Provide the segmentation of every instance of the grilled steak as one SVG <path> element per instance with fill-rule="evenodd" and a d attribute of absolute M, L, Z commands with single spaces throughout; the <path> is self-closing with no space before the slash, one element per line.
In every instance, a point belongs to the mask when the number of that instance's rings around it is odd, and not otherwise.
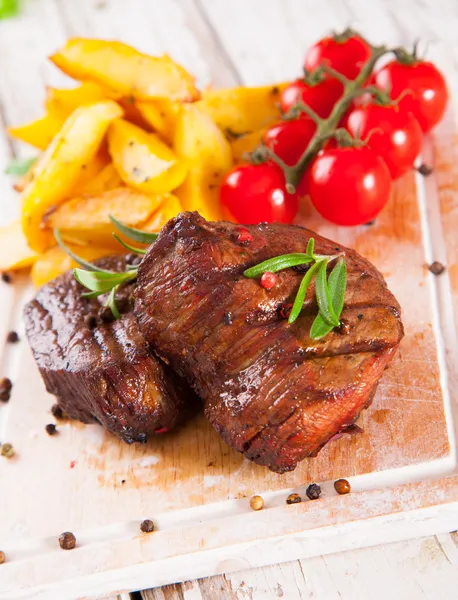
<path fill-rule="evenodd" d="M 167 224 L 139 267 L 135 310 L 143 335 L 177 372 L 186 377 L 204 401 L 206 416 L 227 443 L 250 459 L 277 472 L 293 470 L 298 462 L 308 456 L 314 456 L 329 439 L 353 424 L 362 409 L 369 405 L 384 369 L 393 356 L 403 335 L 399 306 L 380 274 L 369 262 L 356 253 L 301 227 L 278 224 L 247 226 L 251 241 L 240 227 L 224 222 L 207 222 L 196 213 L 183 213 Z M 309 237 L 314 237 L 316 252 L 329 255 L 344 250 L 347 265 L 348 279 L 343 315 L 347 333 L 332 332 L 320 341 L 310 340 L 309 332 L 317 311 L 314 284 L 309 289 L 302 314 L 292 326 L 284 317 L 284 305 L 293 302 L 302 274 L 292 268 L 278 273 L 278 285 L 269 291 L 260 286 L 259 281 L 245 278 L 242 274 L 245 269 L 274 256 L 294 252 L 305 252 Z"/>
<path fill-rule="evenodd" d="M 42 287 L 35 298 L 25 307 L 25 320 L 28 339 L 48 392 L 56 396 L 59 404 L 68 416 L 89 423 L 97 420 L 109 431 L 129 443 L 134 441 L 145 442 L 149 434 L 170 430 L 197 408 L 197 402 L 194 393 L 170 368 L 153 354 L 140 332 L 132 310 L 132 298 L 133 284 L 123 286 L 118 304 L 122 314 L 119 320 L 110 319 L 111 313 L 102 310 L 104 297 L 92 299 L 83 298 L 81 294 L 86 291 L 75 279 L 71 271 Z M 127 257 L 113 256 L 95 261 L 99 267 L 115 271 L 125 271 Z"/>

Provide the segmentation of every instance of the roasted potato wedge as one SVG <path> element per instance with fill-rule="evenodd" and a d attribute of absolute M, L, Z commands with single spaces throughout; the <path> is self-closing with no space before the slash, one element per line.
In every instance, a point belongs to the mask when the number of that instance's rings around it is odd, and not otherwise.
<path fill-rule="evenodd" d="M 171 219 L 183 211 L 183 208 L 178 197 L 172 194 L 167 194 L 160 206 L 150 218 L 147 222 L 143 223 L 139 228 L 145 231 L 154 232 L 159 232 L 164 225 Z"/>
<path fill-rule="evenodd" d="M 112 162 L 108 162 L 105 166 L 89 180 L 82 185 L 80 195 L 91 195 L 95 196 L 122 186 L 123 183 Z M 75 196 L 79 195 L 78 191 L 75 195 Z"/>
<path fill-rule="evenodd" d="M 199 93 L 195 85 L 193 77 L 182 67 L 165 55 L 161 57 L 154 57 L 140 53 L 132 47 L 120 42 L 93 39 L 73 38 L 49 59 L 66 74 L 80 81 L 91 81 L 125 96 L 146 100 L 158 98 L 165 98 L 181 101 L 193 101 L 199 97 Z"/>
<path fill-rule="evenodd" d="M 151 126 L 153 130 L 161 136 L 167 143 L 172 144 L 174 139 L 176 125 L 182 109 L 182 104 L 178 102 L 173 102 L 169 100 L 162 99 L 153 101 L 138 101 L 136 105 L 140 113 L 146 122 Z"/>
<path fill-rule="evenodd" d="M 85 104 L 93 103 L 107 98 L 117 100 L 121 98 L 121 95 L 108 90 L 97 84 L 88 81 L 75 88 L 63 89 L 48 87 L 46 89 L 45 107 L 49 113 L 60 115 L 65 119 L 76 109 Z"/>
<path fill-rule="evenodd" d="M 157 135 L 148 133 L 131 123 L 123 119 L 117 119 L 110 127 L 108 133 L 108 140 L 109 150 L 114 164 L 120 176 L 124 182 L 146 194 L 159 194 L 169 192 L 181 185 L 187 173 L 188 165 L 186 160 L 177 156 L 173 152 Z"/>
<path fill-rule="evenodd" d="M 281 92 L 286 85 L 284 83 L 272 86 L 254 87 L 241 87 L 215 90 L 211 89 L 204 91 L 198 105 L 208 113 L 229 138 L 236 136 L 253 132 L 267 126 L 280 118 L 280 112 L 277 106 Z"/>
<path fill-rule="evenodd" d="M 28 245 L 27 240 L 24 235 L 20 221 L 18 220 L 5 227 L 0 227 L 0 271 L 15 270 L 28 267 L 34 263 L 38 256 Z"/>
<path fill-rule="evenodd" d="M 34 121 L 14 127 L 9 127 L 7 130 L 10 136 L 27 143 L 41 150 L 45 150 L 49 146 L 53 139 L 61 129 L 66 119 L 54 113 L 48 113 L 45 116 Z"/>
<path fill-rule="evenodd" d="M 245 155 L 251 152 L 260 144 L 267 129 L 260 129 L 248 134 L 237 137 L 230 141 L 234 164 L 238 164 L 245 161 Z"/>
<path fill-rule="evenodd" d="M 79 265 L 59 247 L 56 246 L 49 249 L 38 257 L 31 270 L 31 278 L 34 286 L 38 288 L 47 283 L 59 275 Z M 113 249 L 100 248 L 93 245 L 82 247 L 77 247 L 69 245 L 69 248 L 84 260 L 91 261 L 101 257 L 113 254 Z"/>
<path fill-rule="evenodd" d="M 50 145 L 37 162 L 33 179 L 27 186 L 22 195 L 22 224 L 25 235 L 31 248 L 41 253 L 52 244 L 52 233 L 42 227 L 42 221 L 47 212 L 60 204 L 69 196 L 81 177 L 81 173 L 94 159 L 111 122 L 122 115 L 122 110 L 113 100 L 105 100 L 89 105 L 84 105 L 72 113 Z"/>
<path fill-rule="evenodd" d="M 208 220 L 217 220 L 221 218 L 221 213 L 219 199 L 219 186 L 224 174 L 233 166 L 232 154 L 229 142 L 210 116 L 199 104 L 199 103 L 184 105 L 176 129 L 174 144 L 174 149 L 178 156 L 188 159 L 190 166 L 189 173 L 185 181 L 175 192 L 185 210 L 197 211 Z"/>

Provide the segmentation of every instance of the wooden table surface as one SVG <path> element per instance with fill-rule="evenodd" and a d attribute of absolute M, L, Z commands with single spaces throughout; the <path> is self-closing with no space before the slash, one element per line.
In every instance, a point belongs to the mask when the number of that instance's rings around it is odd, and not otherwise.
<path fill-rule="evenodd" d="M 351 25 L 360 30 L 373 42 L 410 45 L 418 38 L 429 44 L 429 56 L 439 61 L 447 75 L 454 97 L 458 98 L 458 3 L 454 0 L 75 0 L 25 0 L 22 17 L 0 24 L 0 127 L 32 119 L 40 114 L 45 84 L 62 84 L 61 77 L 43 58 L 72 35 L 120 39 L 151 53 L 167 52 L 197 75 L 200 85 L 211 83 L 216 87 L 244 84 L 253 85 L 285 80 L 298 75 L 305 48 L 324 33 Z M 458 598 L 458 534 L 454 533 L 366 549 L 356 550 L 173 585 L 141 592 L 143 600 L 283 599 L 288 600 L 315 598 L 321 600 L 370 598 L 385 599 L 389 593 L 393 599 Z M 0 135 L 0 158 L 31 152 Z M 2 209 L 14 216 L 18 207 L 2 201 Z M 8 193 L 0 180 L 0 195 Z"/>

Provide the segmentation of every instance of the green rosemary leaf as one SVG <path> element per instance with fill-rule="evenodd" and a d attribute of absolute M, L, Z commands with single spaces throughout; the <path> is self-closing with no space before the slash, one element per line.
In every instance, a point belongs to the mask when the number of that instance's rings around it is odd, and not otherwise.
<path fill-rule="evenodd" d="M 332 302 L 331 295 L 327 279 L 327 268 L 328 260 L 325 259 L 320 261 L 316 279 L 316 297 L 320 312 L 325 321 L 334 326 L 339 326 L 339 320 L 336 315 Z"/>
<path fill-rule="evenodd" d="M 20 9 L 19 4 L 19 0 L 0 0 L 0 19 L 6 19 L 14 16 L 18 14 Z"/>
<path fill-rule="evenodd" d="M 119 285 L 115 285 L 117 286 L 113 287 L 109 295 L 105 304 L 105 306 L 110 308 L 112 312 L 114 317 L 117 319 L 119 319 L 121 315 L 117 306 L 115 296 L 117 291 L 119 287 Z"/>
<path fill-rule="evenodd" d="M 299 315 L 303 307 L 308 288 L 314 276 L 318 270 L 321 266 L 321 262 L 316 262 L 307 272 L 304 276 L 301 283 L 294 302 L 288 321 L 291 324 L 295 322 Z"/>
<path fill-rule="evenodd" d="M 134 247 L 123 241 L 117 234 L 113 234 L 113 236 L 119 244 L 130 251 L 140 255 L 145 255 L 147 250 Z"/>
<path fill-rule="evenodd" d="M 5 170 L 5 174 L 10 175 L 18 176 L 22 176 L 26 174 L 33 165 L 36 162 L 37 158 L 33 158 L 25 159 L 13 158 Z M 0 1 L 0 8 L 1 6 L 1 0 Z"/>
<path fill-rule="evenodd" d="M 310 257 L 312 258 L 314 257 L 314 253 L 315 241 L 313 237 L 309 239 L 306 250 L 306 254 Z"/>
<path fill-rule="evenodd" d="M 266 272 L 270 272 L 274 273 L 291 267 L 308 263 L 313 262 L 313 258 L 303 253 L 293 253 L 275 257 L 267 260 L 254 266 L 249 268 L 243 272 L 243 275 L 248 278 L 257 278 Z"/>
<path fill-rule="evenodd" d="M 331 273 L 328 280 L 330 292 L 332 298 L 332 302 L 336 315 L 339 319 L 343 309 L 346 286 L 346 264 L 344 259 L 340 258 Z M 311 339 L 317 340 L 327 335 L 335 327 L 325 321 L 321 314 L 318 314 L 313 323 L 311 328 L 310 335 Z"/>
<path fill-rule="evenodd" d="M 93 298 L 97 297 L 103 293 L 104 292 L 85 292 L 81 294 L 82 297 L 89 298 Z"/>
<path fill-rule="evenodd" d="M 81 258 L 69 249 L 63 241 L 59 230 L 54 228 L 54 236 L 59 246 L 78 264 L 85 269 L 87 269 L 90 271 L 94 271 L 104 273 L 112 273 L 112 271 L 102 269 L 93 264 L 88 262 Z"/>
<path fill-rule="evenodd" d="M 122 273 L 118 273 L 94 271 L 90 271 L 76 268 L 73 272 L 75 277 L 80 284 L 94 292 L 107 292 L 112 290 L 115 286 L 133 279 L 136 277 L 136 272 L 130 271 Z"/>
<path fill-rule="evenodd" d="M 158 233 L 153 233 L 147 232 L 134 228 L 128 226 L 119 221 L 112 215 L 109 216 L 112 222 L 118 230 L 129 238 L 135 241 L 146 244 L 152 244 L 158 238 Z"/>

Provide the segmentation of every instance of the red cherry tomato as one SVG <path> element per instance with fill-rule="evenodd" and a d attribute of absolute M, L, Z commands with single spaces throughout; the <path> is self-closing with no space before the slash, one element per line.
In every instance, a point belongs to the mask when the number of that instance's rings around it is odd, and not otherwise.
<path fill-rule="evenodd" d="M 289 194 L 285 187 L 285 179 L 282 169 L 272 161 L 257 165 L 249 164 L 238 165 L 228 172 L 222 182 L 220 190 L 220 199 L 223 210 L 227 210 L 237 221 L 247 224 L 255 224 L 261 222 L 273 222 L 292 223 L 298 209 L 298 201 L 297 194 Z"/>
<path fill-rule="evenodd" d="M 374 218 L 386 204 L 391 194 L 392 181 L 389 170 L 382 158 L 378 156 L 374 151 L 366 147 L 351 147 L 347 148 L 324 149 L 320 152 L 312 164 L 308 173 L 308 192 L 317 211 L 325 218 L 334 223 L 347 226 L 365 224 Z"/>
<path fill-rule="evenodd" d="M 287 113 L 297 102 L 301 101 L 315 111 L 319 116 L 324 118 L 328 117 L 337 100 L 342 96 L 343 90 L 343 85 L 335 79 L 328 78 L 314 85 L 310 85 L 299 79 L 292 82 L 284 89 L 280 97 L 280 105 L 283 112 Z"/>
<path fill-rule="evenodd" d="M 402 94 L 404 94 L 398 105 L 406 112 L 412 112 L 424 132 L 428 132 L 439 122 L 443 115 L 448 101 L 448 93 L 445 81 L 441 73 L 431 62 L 417 61 L 411 65 L 402 64 L 395 60 L 390 62 L 374 73 L 375 83 L 380 89 L 387 90 L 393 99 L 397 99 Z"/>
<path fill-rule="evenodd" d="M 406 113 L 397 106 L 380 106 L 373 103 L 354 109 L 346 119 L 345 127 L 354 138 L 359 137 L 363 140 L 368 140 L 368 147 L 384 159 L 393 179 L 400 177 L 412 167 L 415 159 L 420 152 L 423 135 L 421 128 L 412 113 Z"/>
<path fill-rule="evenodd" d="M 344 35 L 342 40 L 336 39 L 332 37 L 325 37 L 312 46 L 308 51 L 305 57 L 304 64 L 304 68 L 308 71 L 312 71 L 324 63 L 350 79 L 355 79 L 359 73 L 362 67 L 370 57 L 371 53 L 371 49 L 367 42 L 357 35 L 351 35 L 348 37 Z"/>
<path fill-rule="evenodd" d="M 298 161 L 308 145 L 316 130 L 316 124 L 310 119 L 306 117 L 293 120 L 278 122 L 268 129 L 264 136 L 264 143 L 270 148 L 289 166 L 294 166 Z"/>

